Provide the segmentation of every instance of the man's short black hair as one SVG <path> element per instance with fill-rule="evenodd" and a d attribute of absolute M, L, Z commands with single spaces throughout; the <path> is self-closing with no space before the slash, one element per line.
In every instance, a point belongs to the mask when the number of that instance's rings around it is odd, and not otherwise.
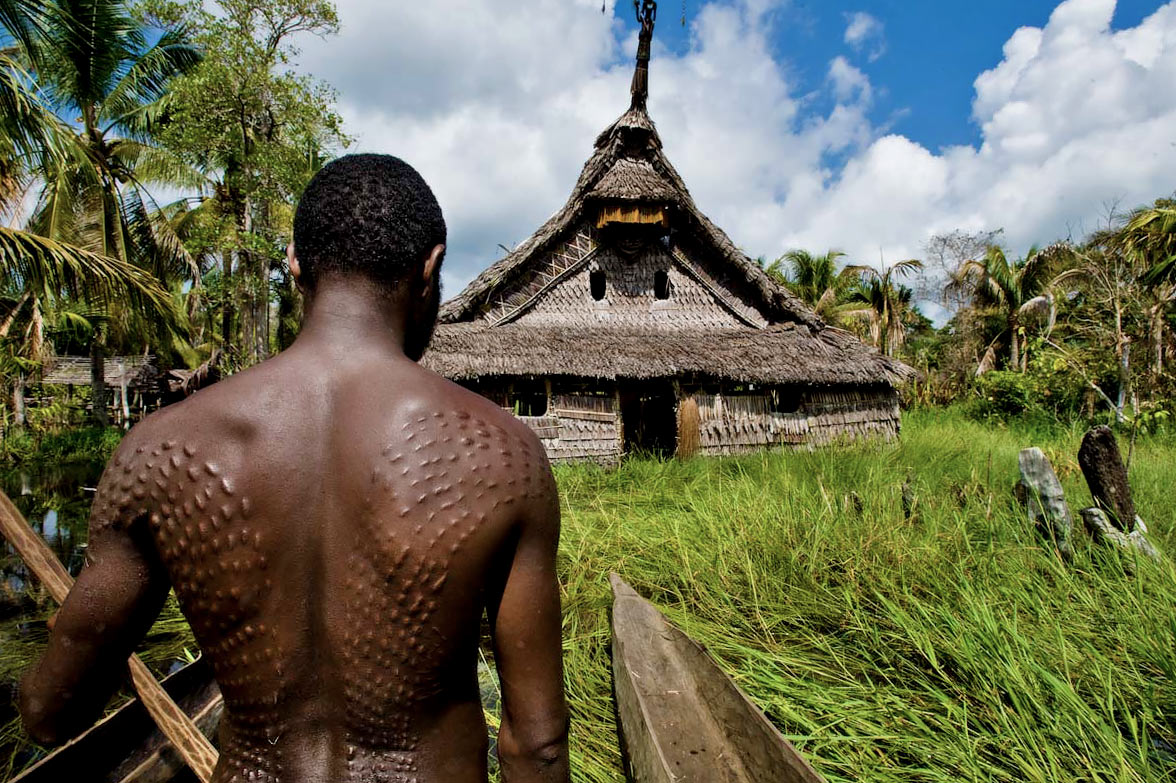
<path fill-rule="evenodd" d="M 311 290 L 326 275 L 363 275 L 378 283 L 394 287 L 417 268 L 433 247 L 446 242 L 446 228 L 440 207 L 427 183 L 413 167 L 392 155 L 354 154 L 341 157 L 327 164 L 314 176 L 303 193 L 294 218 L 294 243 L 303 285 Z"/>

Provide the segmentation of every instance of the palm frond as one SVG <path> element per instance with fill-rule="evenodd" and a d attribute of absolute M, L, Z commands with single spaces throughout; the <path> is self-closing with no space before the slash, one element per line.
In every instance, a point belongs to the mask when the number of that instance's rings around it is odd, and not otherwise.
<path fill-rule="evenodd" d="M 62 292 L 106 302 L 115 297 L 124 298 L 150 309 L 170 308 L 170 299 L 167 293 L 149 273 L 131 264 L 27 232 L 0 227 L 0 274 L 20 282 L 24 288 L 43 298 Z"/>
<path fill-rule="evenodd" d="M 55 115 L 36 96 L 34 79 L 14 58 L 0 55 L 0 131 L 3 135 L 5 153 L 26 159 L 26 166 L 44 165 L 48 160 L 59 161 L 64 158 L 63 146 L 70 136 Z"/>
<path fill-rule="evenodd" d="M 59 0 L 47 6 L 46 36 L 53 55 L 46 58 L 39 72 L 43 84 L 55 97 L 58 104 L 78 110 L 101 106 L 128 66 L 147 45 L 144 31 L 122 0 Z"/>
<path fill-rule="evenodd" d="M 132 139 L 125 138 L 112 141 L 109 147 L 110 156 L 116 160 L 127 177 L 139 185 L 158 185 L 202 192 L 209 188 L 211 183 L 206 175 L 166 148 Z"/>
<path fill-rule="evenodd" d="M 171 80 L 192 70 L 201 60 L 200 50 L 192 43 L 189 31 L 183 28 L 167 30 L 156 44 L 133 60 L 122 77 L 113 87 L 103 102 L 102 122 L 111 130 L 128 135 L 137 136 L 149 131 L 161 108 L 159 104 L 165 97 Z"/>
<path fill-rule="evenodd" d="M 868 265 L 846 265 L 841 272 L 841 276 L 848 278 L 859 278 L 865 281 L 874 279 L 881 281 L 882 275 L 875 267 Z"/>
<path fill-rule="evenodd" d="M 905 277 L 912 273 L 923 269 L 923 264 L 920 260 L 912 259 L 897 262 L 890 266 L 887 271 L 888 274 L 896 274 L 900 277 Z"/>
<path fill-rule="evenodd" d="M 128 187 L 122 195 L 122 222 L 126 226 L 135 250 L 135 257 L 145 266 L 149 267 L 160 280 L 200 279 L 200 267 L 173 229 L 167 216 L 154 202 L 144 189 L 137 187 Z"/>
<path fill-rule="evenodd" d="M 30 58 L 36 64 L 41 47 L 41 41 L 44 31 L 43 19 L 46 3 L 42 0 L 0 0 L 0 26 Z"/>
<path fill-rule="evenodd" d="M 1147 270 L 1141 278 L 1141 281 L 1147 286 L 1151 288 L 1156 288 L 1165 284 L 1169 284 L 1176 283 L 1176 254 L 1160 261 Z"/>

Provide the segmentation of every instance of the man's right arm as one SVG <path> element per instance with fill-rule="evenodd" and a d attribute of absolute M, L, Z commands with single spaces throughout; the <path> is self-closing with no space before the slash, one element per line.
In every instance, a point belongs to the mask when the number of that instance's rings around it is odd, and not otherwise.
<path fill-rule="evenodd" d="M 567 738 L 568 718 L 563 685 L 560 596 L 555 566 L 559 532 L 559 503 L 553 479 L 544 457 L 536 477 L 540 490 L 528 498 L 498 603 L 489 607 L 497 667 L 502 688 L 503 708 L 498 739 L 498 752 L 504 783 L 566 783 L 569 779 Z"/>

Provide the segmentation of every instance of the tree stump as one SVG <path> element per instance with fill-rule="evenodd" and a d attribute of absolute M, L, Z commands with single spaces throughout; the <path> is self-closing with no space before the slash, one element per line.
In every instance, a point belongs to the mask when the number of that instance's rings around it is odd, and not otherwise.
<path fill-rule="evenodd" d="M 1111 429 L 1106 426 L 1098 426 L 1088 431 L 1083 438 L 1078 456 L 1079 462 L 1097 507 L 1103 510 L 1112 524 L 1120 530 L 1130 533 L 1135 526 L 1136 512 L 1126 471 L 1116 439 Z"/>
<path fill-rule="evenodd" d="M 1020 479 L 1014 489 L 1017 498 L 1025 506 L 1030 520 L 1045 537 L 1052 542 L 1061 556 L 1068 561 L 1073 557 L 1072 537 L 1073 519 L 1064 496 L 1064 491 L 1048 459 L 1038 447 L 1021 450 L 1019 457 Z"/>

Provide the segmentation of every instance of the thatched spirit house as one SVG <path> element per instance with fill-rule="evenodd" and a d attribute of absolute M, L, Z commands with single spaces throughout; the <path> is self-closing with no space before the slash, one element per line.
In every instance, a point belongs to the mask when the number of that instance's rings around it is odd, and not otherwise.
<path fill-rule="evenodd" d="M 513 410 L 536 430 L 553 459 L 592 459 L 609 463 L 628 451 L 726 454 L 777 445 L 819 444 L 842 438 L 898 435 L 899 410 L 895 384 L 907 368 L 868 348 L 852 335 L 826 325 L 804 304 L 772 280 L 696 207 L 685 185 L 666 157 L 646 104 L 653 3 L 645 4 L 631 108 L 601 134 L 567 204 L 529 239 L 485 271 L 444 307 L 426 365 Z"/>

